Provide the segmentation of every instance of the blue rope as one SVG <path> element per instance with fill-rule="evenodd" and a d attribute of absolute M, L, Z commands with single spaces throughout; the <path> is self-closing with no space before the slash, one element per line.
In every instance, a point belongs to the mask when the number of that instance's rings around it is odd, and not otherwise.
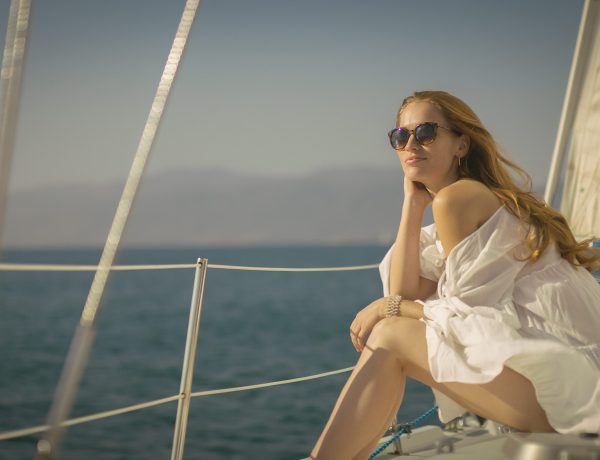
<path fill-rule="evenodd" d="M 435 405 L 423 414 L 419 416 L 407 424 L 397 433 L 391 438 L 387 441 L 374 452 L 371 455 L 368 460 L 372 460 L 384 450 L 401 435 L 405 433 L 410 432 L 411 427 L 417 426 L 436 411 L 437 411 L 438 407 L 439 406 Z"/>

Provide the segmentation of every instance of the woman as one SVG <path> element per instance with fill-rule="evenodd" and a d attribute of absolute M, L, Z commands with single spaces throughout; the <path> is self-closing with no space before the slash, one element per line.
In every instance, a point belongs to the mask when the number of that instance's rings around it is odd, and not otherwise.
<path fill-rule="evenodd" d="M 507 166 L 527 178 L 523 171 L 500 154 L 494 140 L 471 109 L 462 100 L 442 91 L 419 92 L 404 100 L 397 117 L 397 128 L 388 133 L 404 170 L 404 200 L 397 238 L 379 267 L 385 294 L 359 312 L 350 327 L 351 341 L 361 355 L 310 457 L 314 459 L 367 459 L 401 405 L 406 377 L 411 377 L 433 388 L 444 422 L 467 410 L 524 432 L 600 432 L 600 286 L 589 272 L 597 267 L 600 255 L 589 248 L 589 241 L 577 243 L 563 216 L 515 185 Z M 421 229 L 424 210 L 431 204 L 435 223 Z"/>

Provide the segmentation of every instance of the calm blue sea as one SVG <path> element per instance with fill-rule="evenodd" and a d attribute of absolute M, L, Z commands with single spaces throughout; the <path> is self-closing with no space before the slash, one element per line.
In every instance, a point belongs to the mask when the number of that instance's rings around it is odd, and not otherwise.
<path fill-rule="evenodd" d="M 356 312 L 382 294 L 377 270 L 311 273 L 274 273 L 208 269 L 193 387 L 194 391 L 246 385 L 313 374 L 354 365 L 358 357 L 349 340 L 348 328 Z M 178 394 L 194 273 L 193 269 L 113 273 L 104 300 L 93 351 L 80 388 L 72 416 L 79 416 Z M 0 431 L 44 424 L 66 353 L 94 274 L 90 273 L 0 272 Z M 309 454 L 349 373 L 317 380 L 251 391 L 192 399 L 185 451 L 185 459 L 300 459 Z M 66 432 L 60 459 L 169 459 L 177 404 L 173 403 L 73 427 Z M 279 247 L 123 250 L 117 263 L 194 263 L 199 256 L 214 264 L 303 267 L 358 265 L 378 263 L 387 249 L 380 246 L 342 246 L 338 247 Z M 4 251 L 2 261 L 18 262 L 94 264 L 98 262 L 100 250 L 38 250 L 34 251 Z M 407 421 L 428 409 L 434 402 L 430 391 L 419 383 L 409 382 L 399 418 Z M 0 443 L 0 459 L 32 459 L 37 435 Z"/>

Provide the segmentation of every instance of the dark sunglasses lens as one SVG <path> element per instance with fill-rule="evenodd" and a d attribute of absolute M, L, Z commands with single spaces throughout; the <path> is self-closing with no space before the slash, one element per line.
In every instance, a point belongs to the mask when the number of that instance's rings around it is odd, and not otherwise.
<path fill-rule="evenodd" d="M 416 127 L 415 132 L 415 136 L 417 141 L 422 145 L 426 145 L 431 143 L 435 140 L 436 136 L 436 125 L 431 123 L 425 123 Z"/>
<path fill-rule="evenodd" d="M 391 131 L 390 136 L 390 142 L 393 148 L 397 150 L 405 147 L 408 141 L 410 134 L 406 129 L 402 128 L 398 128 Z"/>

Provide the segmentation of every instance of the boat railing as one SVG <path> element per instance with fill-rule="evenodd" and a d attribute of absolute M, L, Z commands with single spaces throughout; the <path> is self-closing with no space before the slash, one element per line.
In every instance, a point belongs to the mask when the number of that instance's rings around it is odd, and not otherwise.
<path fill-rule="evenodd" d="M 175 395 L 61 421 L 60 426 L 67 427 L 132 412 L 172 402 L 178 401 L 177 417 L 175 423 L 171 457 L 172 460 L 181 460 L 183 456 L 190 402 L 191 398 L 251 390 L 295 383 L 327 377 L 351 371 L 353 366 L 326 372 L 287 379 L 227 388 L 192 392 L 193 375 L 199 332 L 205 281 L 207 269 L 284 272 L 315 272 L 365 270 L 376 268 L 377 264 L 351 266 L 302 268 L 290 267 L 267 267 L 209 264 L 207 259 L 199 258 L 196 264 L 127 265 L 116 265 L 111 267 L 110 271 L 185 269 L 195 268 L 195 274 L 181 376 L 180 392 Z M 35 272 L 60 271 L 67 272 L 98 271 L 98 265 L 35 264 L 13 263 L 0 263 L 0 271 L 20 271 Z M 45 432 L 51 429 L 51 425 L 41 425 L 0 432 L 0 441 L 23 437 Z"/>

